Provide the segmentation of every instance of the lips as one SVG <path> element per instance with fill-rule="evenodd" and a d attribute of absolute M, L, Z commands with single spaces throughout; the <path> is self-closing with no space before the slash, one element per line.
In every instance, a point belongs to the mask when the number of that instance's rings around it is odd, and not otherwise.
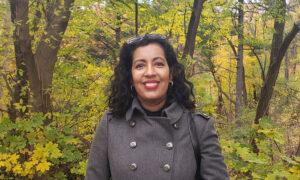
<path fill-rule="evenodd" d="M 148 89 L 154 89 L 158 87 L 159 83 L 159 81 L 151 80 L 152 81 L 147 81 L 143 83 L 145 88 Z"/>

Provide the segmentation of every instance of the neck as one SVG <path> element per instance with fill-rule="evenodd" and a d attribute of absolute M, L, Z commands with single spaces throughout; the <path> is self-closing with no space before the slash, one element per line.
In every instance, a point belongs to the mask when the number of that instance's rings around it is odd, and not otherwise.
<path fill-rule="evenodd" d="M 166 98 L 158 99 L 159 100 L 146 101 L 139 98 L 140 102 L 144 109 L 149 110 L 147 111 L 155 112 L 160 110 L 164 105 L 166 101 Z"/>

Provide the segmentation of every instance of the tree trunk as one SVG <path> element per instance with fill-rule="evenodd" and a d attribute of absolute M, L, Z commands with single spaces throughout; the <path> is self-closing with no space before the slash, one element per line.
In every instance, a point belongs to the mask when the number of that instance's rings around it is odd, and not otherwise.
<path fill-rule="evenodd" d="M 218 90 L 218 99 L 217 108 L 217 112 L 218 114 L 222 114 L 222 111 L 224 103 L 223 97 L 221 92 Z"/>
<path fill-rule="evenodd" d="M 120 45 L 119 47 L 119 44 L 121 40 L 121 16 L 118 12 L 117 15 L 117 19 L 118 23 L 117 21 L 117 27 L 115 31 L 116 35 L 116 46 L 119 50 Z"/>
<path fill-rule="evenodd" d="M 254 83 L 253 86 L 253 98 L 256 103 L 258 100 L 257 92 L 256 91 L 256 87 Z"/>
<path fill-rule="evenodd" d="M 259 119 L 264 116 L 269 105 L 269 102 L 271 98 L 274 89 L 273 89 L 277 79 L 280 67 L 281 62 L 287 49 L 289 45 L 300 29 L 300 24 L 294 24 L 293 28 L 285 38 L 283 42 L 282 41 L 284 26 L 284 22 L 280 22 L 276 21 L 275 20 L 274 27 L 277 33 L 275 35 L 274 33 L 272 44 L 270 64 L 268 70 L 265 83 L 263 85 L 261 92 L 261 97 L 258 105 L 255 119 L 255 123 L 259 125 Z M 284 8 L 285 6 L 285 1 L 283 0 L 284 4 Z M 277 40 L 280 39 L 282 40 Z"/>
<path fill-rule="evenodd" d="M 242 96 L 243 94 L 243 86 L 244 88 L 243 79 L 244 79 L 243 74 L 244 70 L 243 65 L 243 44 L 244 34 L 243 30 L 244 12 L 243 10 L 244 0 L 239 0 L 238 3 L 238 47 L 237 67 L 236 78 L 236 98 L 235 113 L 235 117 L 238 117 L 241 111 L 241 108 L 243 104 L 242 102 L 243 102 Z M 241 123 L 239 119 L 237 122 L 238 125 L 241 125 Z"/>
<path fill-rule="evenodd" d="M 292 59 L 296 59 L 297 57 L 298 51 L 297 53 L 298 47 L 296 43 L 294 43 L 291 49 L 292 49 L 291 52 Z M 297 62 L 293 63 L 292 73 L 295 75 L 296 73 Z M 296 37 L 294 42 L 298 42 L 299 40 L 300 39 Z"/>
<path fill-rule="evenodd" d="M 66 0 L 62 3 L 61 1 L 48 2 L 47 10 L 45 10 L 46 22 L 45 31 L 40 40 L 36 48 L 36 52 L 34 54 L 32 50 L 30 31 L 28 20 L 29 0 L 10 0 L 10 4 L 15 10 L 15 22 L 16 30 L 15 41 L 16 45 L 20 47 L 20 54 L 22 54 L 22 59 L 24 60 L 28 77 L 30 90 L 33 94 L 33 102 L 32 100 L 33 111 L 46 113 L 51 111 L 50 92 L 52 81 L 54 66 L 57 59 L 57 55 L 61 41 L 69 20 L 70 14 L 70 8 L 74 0 Z M 52 120 L 47 119 L 44 124 L 49 124 Z"/>
<path fill-rule="evenodd" d="M 121 34 L 121 16 L 119 12 L 117 12 L 117 26 L 115 30 L 116 40 L 115 45 L 115 49 L 112 48 L 113 54 L 114 59 L 113 57 L 114 62 L 113 62 L 115 66 L 117 63 L 117 57 L 115 55 L 115 50 L 116 49 L 119 49 L 120 48 Z"/>
<path fill-rule="evenodd" d="M 22 98 L 23 105 L 22 103 L 22 107 L 28 105 L 28 93 L 27 89 L 26 92 L 22 94 L 22 87 L 26 87 L 28 78 L 27 76 L 27 72 L 22 52 L 21 51 L 20 46 L 18 41 L 14 41 L 14 48 L 16 63 L 16 70 L 15 85 L 14 83 L 12 98 L 9 105 L 8 106 L 8 113 L 10 120 L 12 120 L 14 123 L 17 117 L 23 117 L 27 110 L 23 112 L 16 109 L 14 103 L 19 103 Z M 11 14 L 11 22 L 15 24 L 16 16 L 16 4 L 11 4 L 10 8 Z M 14 29 L 13 35 L 14 39 L 16 39 L 17 33 L 16 29 Z"/>
<path fill-rule="evenodd" d="M 245 74 L 245 70 L 243 65 L 243 75 L 242 73 L 243 77 L 243 95 L 242 93 L 243 100 L 243 104 L 246 108 L 248 106 L 247 91 L 246 87 Z"/>
<path fill-rule="evenodd" d="M 289 63 L 288 50 L 285 55 L 285 79 L 288 80 L 289 78 Z"/>
<path fill-rule="evenodd" d="M 136 0 L 135 5 L 135 31 L 137 37 L 138 35 L 138 0 Z"/>
<path fill-rule="evenodd" d="M 300 157 L 300 139 L 299 137 L 299 141 L 297 149 L 295 155 L 296 156 Z"/>
<path fill-rule="evenodd" d="M 183 21 L 184 25 L 183 23 L 184 27 L 184 35 L 187 36 L 186 27 L 186 15 L 187 9 L 186 0 L 185 2 L 185 6 L 183 18 Z"/>
<path fill-rule="evenodd" d="M 256 112 L 256 116 L 254 120 L 254 124 L 259 124 L 259 119 L 263 117 L 267 112 L 274 88 L 278 75 L 281 63 L 289 45 L 293 39 L 300 30 L 300 24 L 294 24 L 293 28 L 292 29 L 287 35 L 283 41 L 283 36 L 285 22 L 284 21 L 286 4 L 285 0 L 281 0 L 281 6 L 279 10 L 281 18 L 276 18 L 274 24 L 274 28 L 276 32 L 273 36 L 271 52 L 270 63 L 267 74 L 266 79 L 261 90 L 261 93 L 260 98 Z M 254 152 L 258 154 L 259 150 L 254 148 Z M 256 143 L 255 142 L 255 139 L 253 137 L 252 144 Z"/>
<path fill-rule="evenodd" d="M 116 46 L 115 45 L 116 49 L 119 49 L 120 47 L 119 42 L 120 44 L 121 38 L 121 23 L 122 25 L 121 20 L 122 20 L 121 15 L 119 11 L 117 11 L 116 14 L 117 23 L 116 24 L 115 32 Z M 117 63 L 117 59 L 115 59 L 115 64 Z M 117 0 L 118 3 L 120 0 Z"/>
<path fill-rule="evenodd" d="M 192 57 L 193 57 L 195 46 L 195 42 L 197 31 L 198 26 L 200 21 L 200 16 L 202 12 L 203 8 L 203 4 L 204 4 L 206 0 L 194 0 L 194 3 L 188 27 L 188 30 L 186 38 L 185 45 L 182 57 L 182 59 L 185 59 L 188 54 Z"/>

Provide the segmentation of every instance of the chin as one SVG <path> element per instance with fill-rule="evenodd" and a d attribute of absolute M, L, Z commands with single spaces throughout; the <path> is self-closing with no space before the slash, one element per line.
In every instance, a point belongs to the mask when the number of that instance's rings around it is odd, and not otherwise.
<path fill-rule="evenodd" d="M 142 99 L 144 99 L 148 101 L 162 101 L 166 99 L 166 96 L 146 96 Z"/>

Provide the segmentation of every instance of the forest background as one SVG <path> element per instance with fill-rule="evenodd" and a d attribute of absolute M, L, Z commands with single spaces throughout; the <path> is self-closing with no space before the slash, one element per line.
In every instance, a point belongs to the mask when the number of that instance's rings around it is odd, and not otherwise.
<path fill-rule="evenodd" d="M 300 86 L 299 59 L 300 4 L 300 0 L 138 0 L 46 0 L 0 0 L 0 163 L 0 179 L 84 179 L 90 145 L 97 126 L 107 106 L 107 93 L 111 76 L 118 59 L 119 50 L 122 43 L 138 34 L 153 33 L 164 34 L 173 45 L 179 61 L 185 65 L 188 78 L 194 83 L 197 109 L 215 118 L 215 124 L 231 179 L 300 179 Z"/>

